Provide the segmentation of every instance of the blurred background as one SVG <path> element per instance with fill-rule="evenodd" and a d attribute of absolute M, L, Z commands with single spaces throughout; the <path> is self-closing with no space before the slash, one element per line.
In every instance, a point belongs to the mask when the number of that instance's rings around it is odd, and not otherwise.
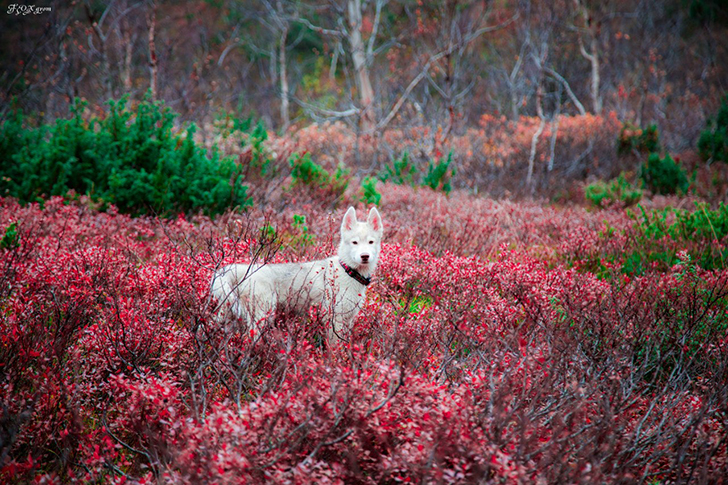
<path fill-rule="evenodd" d="M 87 112 L 100 115 L 109 110 L 106 101 L 128 95 L 132 105 L 147 96 L 162 101 L 179 115 L 174 123 L 195 122 L 199 139 L 209 144 L 218 120 L 255 120 L 275 135 L 302 142 L 326 164 L 347 163 L 360 175 L 374 172 L 406 150 L 415 162 L 437 159 L 450 153 L 459 171 L 455 185 L 502 195 L 514 192 L 548 194 L 569 189 L 562 181 L 612 177 L 623 171 L 634 171 L 645 155 L 632 139 L 653 125 L 659 138 L 659 150 L 680 158 L 688 171 L 697 169 L 712 156 L 699 158 L 698 141 L 717 113 L 728 83 L 728 3 L 724 0 L 597 1 L 577 0 L 470 1 L 466 0 L 209 1 L 49 1 L 32 6 L 8 5 L 0 16 L 0 117 L 20 108 L 37 125 L 67 116 L 75 99 L 87 100 Z"/>

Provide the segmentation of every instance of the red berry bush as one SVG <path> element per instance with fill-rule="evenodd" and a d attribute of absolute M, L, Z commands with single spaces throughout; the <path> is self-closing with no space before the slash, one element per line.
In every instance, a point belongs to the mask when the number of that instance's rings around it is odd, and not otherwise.
<path fill-rule="evenodd" d="M 132 217 L 57 198 L 23 207 L 10 198 L 0 200 L 0 232 L 5 231 L 0 257 L 0 481 L 14 483 L 402 483 L 718 483 L 728 475 L 728 276 L 724 268 L 703 269 L 694 257 L 726 241 L 693 242 L 669 237 L 648 240 L 640 221 L 617 207 L 593 213 L 576 207 L 558 209 L 528 202 L 503 202 L 385 184 L 381 189 L 386 245 L 366 303 L 345 346 L 328 349 L 317 309 L 306 315 L 280 313 L 256 343 L 241 326 L 215 319 L 208 286 L 213 270 L 233 261 L 277 261 L 316 258 L 334 251 L 339 215 L 323 205 L 296 202 L 275 215 L 256 208 L 246 215 L 168 220 Z M 632 271 L 629 257 L 646 253 L 675 255 Z"/>

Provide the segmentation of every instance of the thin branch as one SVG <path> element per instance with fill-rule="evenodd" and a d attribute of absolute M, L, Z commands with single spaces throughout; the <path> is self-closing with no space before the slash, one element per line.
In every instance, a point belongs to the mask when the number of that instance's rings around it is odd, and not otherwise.
<path fill-rule="evenodd" d="M 562 105 L 561 100 L 561 96 L 559 96 L 557 108 L 556 112 L 553 117 L 552 122 L 552 134 L 550 142 L 550 155 L 547 169 L 550 173 L 554 168 L 556 139 L 557 139 L 561 116 L 561 109 Z"/>
<path fill-rule="evenodd" d="M 443 52 L 436 56 L 435 56 L 426 64 L 424 69 L 413 79 L 390 111 L 387 116 L 376 125 L 376 129 L 380 130 L 386 126 L 394 117 L 412 91 L 429 72 L 430 65 L 436 60 L 437 60 L 446 54 Z"/>
<path fill-rule="evenodd" d="M 576 107 L 579 112 L 582 116 L 586 114 L 586 111 L 583 105 L 578 99 L 573 92 L 569 84 L 560 74 L 550 67 L 547 66 L 543 69 L 550 75 L 562 84 L 566 91 L 569 97 Z"/>
<path fill-rule="evenodd" d="M 229 44 L 223 51 L 220 56 L 217 63 L 218 66 L 222 66 L 225 58 L 230 51 L 237 46 L 241 45 L 241 41 L 234 41 Z M 230 36 L 231 41 L 236 38 L 240 25 L 236 25 L 234 30 Z"/>
<path fill-rule="evenodd" d="M 367 63 L 370 65 L 373 59 L 374 47 L 374 43 L 377 36 L 380 22 L 381 11 L 382 7 L 388 0 L 376 0 L 376 8 L 375 17 L 373 25 L 372 32 L 368 40 L 367 51 Z"/>
<path fill-rule="evenodd" d="M 390 391 L 385 399 L 378 405 L 376 407 L 369 410 L 366 415 L 365 418 L 369 417 L 381 409 L 396 395 L 399 390 L 404 384 L 405 380 L 404 369 L 400 366 L 400 373 L 399 378 L 394 388 Z"/>
<path fill-rule="evenodd" d="M 312 111 L 316 111 L 324 115 L 333 117 L 342 118 L 353 116 L 359 114 L 361 110 L 357 107 L 353 107 L 347 110 L 343 111 L 337 111 L 315 106 L 298 99 L 293 100 L 302 107 L 308 109 Z"/>
<path fill-rule="evenodd" d="M 506 27 L 512 23 L 519 18 L 520 14 L 517 12 L 514 16 L 507 20 L 497 25 L 484 27 L 476 31 L 464 38 L 463 44 L 468 44 L 483 34 L 499 30 Z"/>
<path fill-rule="evenodd" d="M 342 38 L 346 35 L 340 30 L 327 29 L 313 24 L 308 20 L 304 18 L 299 17 L 294 20 L 303 24 L 310 29 L 320 34 L 332 36 L 338 38 Z"/>
<path fill-rule="evenodd" d="M 526 185 L 529 186 L 531 185 L 535 158 L 537 149 L 537 144 L 540 137 L 544 130 L 545 126 L 545 118 L 541 117 L 541 121 L 537 130 L 534 134 L 532 138 L 530 154 L 528 164 L 528 171 L 526 181 Z"/>
<path fill-rule="evenodd" d="M 523 58 L 525 54 L 525 50 L 530 44 L 530 32 L 527 32 L 527 36 L 521 47 L 517 60 L 511 72 L 508 77 L 512 84 L 514 82 L 515 78 L 520 70 L 522 63 Z"/>
<path fill-rule="evenodd" d="M 422 80 L 427 75 L 432 64 L 443 57 L 451 54 L 455 49 L 456 45 L 451 45 L 450 47 L 432 56 L 425 65 L 422 70 L 410 83 L 385 118 L 384 118 L 376 125 L 375 130 L 381 130 L 393 119 L 412 91 Z M 476 31 L 464 39 L 464 45 L 468 44 L 484 33 L 491 32 L 505 27 L 514 21 L 520 16 L 517 12 L 515 15 L 508 20 L 495 26 L 484 27 Z"/>
<path fill-rule="evenodd" d="M 343 53 L 343 49 L 342 45 L 341 40 L 338 40 L 333 50 L 333 54 L 331 63 L 329 71 L 329 78 L 332 82 L 335 80 L 338 61 L 340 53 Z"/>
<path fill-rule="evenodd" d="M 578 40 L 580 51 L 583 57 L 584 57 L 591 62 L 594 62 L 594 55 L 587 52 L 584 46 L 583 41 L 581 35 L 578 35 Z"/>

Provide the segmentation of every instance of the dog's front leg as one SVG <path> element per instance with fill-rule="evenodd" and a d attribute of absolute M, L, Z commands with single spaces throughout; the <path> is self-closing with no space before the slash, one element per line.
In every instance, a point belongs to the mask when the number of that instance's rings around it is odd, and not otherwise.
<path fill-rule="evenodd" d="M 360 302 L 358 298 L 352 298 L 347 295 L 343 295 L 333 306 L 333 313 L 329 327 L 329 344 L 336 346 L 344 341 L 348 341 L 354 320 L 358 313 L 360 308 Z"/>

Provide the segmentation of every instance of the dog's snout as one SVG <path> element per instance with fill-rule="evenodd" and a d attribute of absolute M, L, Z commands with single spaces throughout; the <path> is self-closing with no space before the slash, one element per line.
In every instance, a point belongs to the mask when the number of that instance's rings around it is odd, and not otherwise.
<path fill-rule="evenodd" d="M 369 254 L 364 253 L 364 254 L 361 255 L 361 259 L 363 263 L 367 263 L 369 259 Z"/>

